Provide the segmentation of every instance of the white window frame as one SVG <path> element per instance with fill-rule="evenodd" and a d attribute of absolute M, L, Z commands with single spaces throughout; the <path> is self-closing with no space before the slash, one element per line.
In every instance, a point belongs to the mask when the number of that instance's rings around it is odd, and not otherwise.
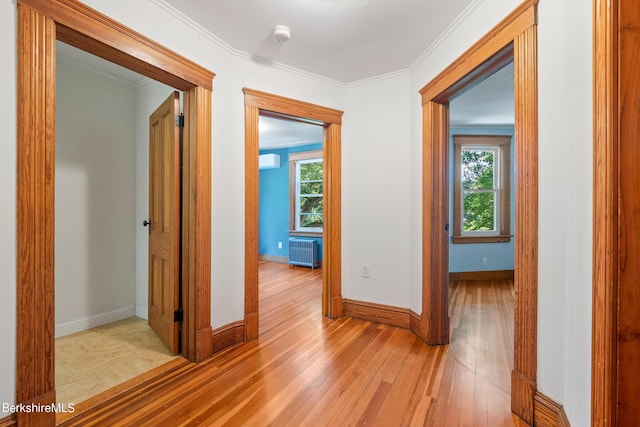
<path fill-rule="evenodd" d="M 510 150 L 511 136 L 477 135 L 454 135 L 454 188 L 453 243 L 481 243 L 504 242 L 510 242 Z M 466 150 L 494 151 L 494 180 L 493 189 L 487 190 L 462 190 L 462 153 Z M 464 216 L 464 205 L 463 198 L 466 193 L 492 192 L 494 196 L 494 229 L 486 231 L 465 231 L 463 226 Z"/>
<path fill-rule="evenodd" d="M 323 232 L 323 227 L 300 227 L 300 197 L 305 195 L 300 195 L 300 165 L 305 164 L 319 162 L 323 162 L 323 155 L 322 150 L 309 151 L 289 154 L 290 170 L 290 227 L 289 234 L 296 236 L 321 236 Z M 324 188 L 324 173 L 323 175 L 323 190 Z M 321 196 L 324 198 L 324 190 Z M 323 213 L 323 225 L 324 223 L 324 211 Z"/>
<path fill-rule="evenodd" d="M 492 189 L 475 189 L 467 190 L 460 188 L 460 200 L 461 208 L 459 213 L 462 226 L 461 231 L 461 236 L 495 236 L 500 234 L 500 213 L 501 209 L 499 209 L 500 203 L 500 177 L 501 173 L 500 166 L 501 150 L 499 146 L 461 145 L 461 156 L 464 151 L 489 151 L 493 152 L 494 167 Z M 464 198 L 465 194 L 472 194 L 474 193 L 493 193 L 494 197 L 493 209 L 494 213 L 493 229 L 484 231 L 480 230 L 474 230 L 468 231 L 464 229 Z M 462 172 L 462 164 L 460 169 Z"/>

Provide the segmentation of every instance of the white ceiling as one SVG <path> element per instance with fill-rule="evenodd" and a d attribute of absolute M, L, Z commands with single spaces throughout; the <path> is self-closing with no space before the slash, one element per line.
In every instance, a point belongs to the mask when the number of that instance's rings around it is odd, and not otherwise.
<path fill-rule="evenodd" d="M 259 143 L 260 149 L 276 149 L 323 142 L 324 130 L 322 126 L 301 122 L 264 116 L 259 116 Z"/>
<path fill-rule="evenodd" d="M 164 0 L 235 49 L 251 56 L 276 62 L 347 83 L 409 68 L 451 23 L 476 0 L 278 0 Z M 497 125 L 512 125 L 514 120 L 513 99 L 513 67 L 511 63 L 484 81 L 456 97 L 450 104 L 450 122 L 452 126 Z M 260 144 L 262 149 L 293 146 L 323 141 L 321 126 L 261 116 Z M 58 58 L 135 85 L 143 84 L 146 77 L 65 44 L 57 42 Z M 285 43 L 277 43 L 271 36 L 274 25 L 287 25 L 291 30 L 291 40 Z"/>
<path fill-rule="evenodd" d="M 450 103 L 450 125 L 455 126 L 501 126 L 514 124 L 514 72 L 513 63 L 510 63 L 480 83 L 456 96 Z"/>
<path fill-rule="evenodd" d="M 477 4 L 477 0 L 234 0 L 163 0 L 235 49 L 269 61 L 273 61 L 346 83 L 409 68 L 416 60 L 467 8 Z M 278 43 L 272 37 L 272 31 L 276 25 L 285 25 L 291 29 L 291 39 L 285 43 Z"/>

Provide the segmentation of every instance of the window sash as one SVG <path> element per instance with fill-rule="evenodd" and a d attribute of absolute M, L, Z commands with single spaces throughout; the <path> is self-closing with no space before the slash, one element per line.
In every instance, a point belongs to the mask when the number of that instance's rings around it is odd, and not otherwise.
<path fill-rule="evenodd" d="M 295 222 L 294 226 L 296 231 L 322 232 L 324 223 L 324 215 L 322 202 L 323 192 L 310 194 L 305 193 L 301 193 L 301 188 L 304 184 L 311 183 L 323 183 L 323 180 L 301 180 L 301 166 L 307 164 L 324 162 L 322 158 L 310 158 L 310 159 L 295 160 Z M 317 198 L 321 199 L 319 205 L 321 207 L 320 212 L 305 212 L 301 211 L 302 207 L 301 199 L 310 199 L 313 198 Z M 322 227 L 312 227 L 304 226 L 304 219 L 305 217 L 321 215 Z"/>
<path fill-rule="evenodd" d="M 501 150 L 499 146 L 467 145 L 461 145 L 460 172 L 462 175 L 464 168 L 462 161 L 465 151 L 476 152 L 490 152 L 493 154 L 492 175 L 492 188 L 480 189 L 464 189 L 464 184 L 461 176 L 461 195 L 460 206 L 461 235 L 466 236 L 494 236 L 500 234 L 500 196 L 501 188 L 500 184 L 501 162 Z M 493 224 L 491 230 L 465 230 L 465 215 L 467 212 L 465 208 L 465 194 L 477 194 L 480 193 L 493 193 Z"/>
<path fill-rule="evenodd" d="M 460 158 L 461 166 L 460 170 L 462 174 L 465 169 L 462 163 L 462 159 L 465 152 L 491 152 L 493 159 L 492 184 L 492 188 L 484 188 L 487 189 L 492 189 L 494 190 L 500 188 L 500 156 L 501 152 L 500 147 L 488 147 L 482 146 L 462 145 L 461 148 L 461 160 Z M 464 182 L 461 180 L 461 184 L 464 189 Z M 466 190 L 473 190 L 471 189 L 465 189 Z M 478 188 L 479 191 L 481 188 Z"/>
<path fill-rule="evenodd" d="M 461 190 L 460 212 L 461 216 L 460 220 L 462 225 L 461 230 L 461 235 L 471 236 L 475 235 L 488 236 L 500 235 L 499 223 L 500 225 L 500 189 L 486 189 L 479 190 L 473 189 L 471 190 Z M 465 230 L 465 215 L 466 211 L 464 202 L 466 194 L 483 194 L 481 193 L 493 194 L 493 222 L 491 230 Z"/>

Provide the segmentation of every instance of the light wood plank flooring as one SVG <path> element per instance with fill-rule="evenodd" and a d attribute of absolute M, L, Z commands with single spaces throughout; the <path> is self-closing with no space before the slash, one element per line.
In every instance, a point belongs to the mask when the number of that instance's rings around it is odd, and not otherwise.
<path fill-rule="evenodd" d="M 443 369 L 442 380 L 436 401 L 431 409 L 434 425 L 451 426 L 511 426 L 515 423 L 510 414 L 510 379 L 513 366 L 513 324 L 514 314 L 513 310 L 514 294 L 512 280 L 494 280 L 492 281 L 461 281 L 450 283 L 450 309 L 451 339 Z"/>
<path fill-rule="evenodd" d="M 476 282 L 458 282 L 452 288 L 451 310 L 453 338 L 450 346 L 430 347 L 421 342 L 410 331 L 351 318 L 327 319 L 320 314 L 321 271 L 267 263 L 260 266 L 260 339 L 233 347 L 200 364 L 184 363 L 172 365 L 163 377 L 150 378 L 123 395 L 109 399 L 96 409 L 68 421 L 65 425 L 97 425 L 316 426 L 380 425 L 479 426 L 519 425 L 509 412 L 509 375 L 511 368 L 513 341 L 513 296 L 511 283 L 495 282 L 480 284 Z"/>

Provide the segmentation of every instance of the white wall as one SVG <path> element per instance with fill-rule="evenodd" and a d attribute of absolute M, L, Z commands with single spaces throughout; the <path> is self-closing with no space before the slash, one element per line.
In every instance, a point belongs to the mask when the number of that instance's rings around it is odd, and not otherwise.
<path fill-rule="evenodd" d="M 3 95 L 0 99 L 0 113 L 4 119 L 5 127 L 0 145 L 2 149 L 0 160 L 0 320 L 0 344 L 4 350 L 0 354 L 0 402 L 13 403 L 15 394 L 16 307 L 16 212 L 15 208 L 16 192 L 16 123 L 16 11 L 14 2 L 0 2 L 0 41 L 0 55 L 3 59 L 0 63 L 0 86 L 3 90 Z M 0 412 L 0 418 L 4 413 Z"/>
<path fill-rule="evenodd" d="M 344 298 L 402 307 L 409 307 L 409 292 L 410 230 L 409 225 L 410 185 L 410 172 L 407 166 L 410 159 L 410 118 L 409 73 L 399 74 L 348 87 L 346 93 L 346 102 L 343 132 L 342 161 L 342 187 L 343 293 Z M 362 277 L 362 264 L 369 265 L 371 278 Z"/>
<path fill-rule="evenodd" d="M 590 425 L 592 258 L 592 175 L 593 153 L 592 48 L 592 3 L 578 0 L 566 0 L 562 2 L 541 2 L 539 8 L 539 75 L 540 212 L 539 303 L 542 308 L 539 312 L 538 389 L 562 402 L 573 426 Z"/>
<path fill-rule="evenodd" d="M 56 102 L 55 263 L 55 296 L 56 337 L 132 316 L 134 299 L 135 245 L 134 230 L 135 216 L 135 88 L 131 85 L 77 66 L 61 59 L 57 60 Z"/>

